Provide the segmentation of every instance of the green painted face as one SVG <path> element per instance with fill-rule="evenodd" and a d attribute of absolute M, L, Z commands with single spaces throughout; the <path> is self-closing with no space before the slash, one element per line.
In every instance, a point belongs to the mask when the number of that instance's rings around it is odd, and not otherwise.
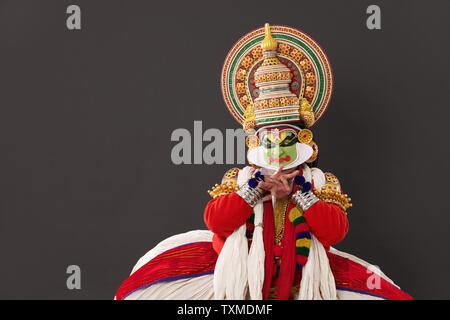
<path fill-rule="evenodd" d="M 279 167 L 282 165 L 287 166 L 293 162 L 297 159 L 297 150 L 296 145 L 298 141 L 297 136 L 294 132 L 290 131 L 283 131 L 279 132 L 277 129 L 266 132 L 261 138 L 261 145 L 264 150 L 264 159 L 267 164 L 271 166 Z"/>

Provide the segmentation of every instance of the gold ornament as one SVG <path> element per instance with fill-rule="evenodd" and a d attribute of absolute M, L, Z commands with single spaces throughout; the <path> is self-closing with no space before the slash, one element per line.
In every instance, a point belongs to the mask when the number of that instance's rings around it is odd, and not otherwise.
<path fill-rule="evenodd" d="M 342 192 L 338 178 L 334 175 L 332 173 L 326 172 L 325 175 L 325 184 L 322 189 L 322 190 L 325 189 L 329 191 L 331 191 Z"/>
<path fill-rule="evenodd" d="M 314 194 L 321 200 L 328 203 L 333 203 L 337 205 L 346 213 L 346 210 L 350 207 L 352 207 L 352 204 L 350 203 L 351 199 L 347 194 L 344 194 L 338 191 L 329 190 L 324 187 L 321 191 L 315 190 L 314 189 Z"/>
<path fill-rule="evenodd" d="M 306 129 L 302 129 L 298 134 L 298 139 L 300 143 L 308 144 L 312 141 L 313 135 L 311 131 L 312 130 Z"/>
<path fill-rule="evenodd" d="M 255 148 L 258 147 L 259 143 L 259 138 L 255 135 L 250 135 L 246 137 L 246 144 L 249 149 L 250 150 Z"/>
<path fill-rule="evenodd" d="M 216 185 L 210 189 L 212 190 L 208 190 L 209 195 L 214 198 L 228 194 L 237 191 L 239 188 L 237 184 L 237 180 L 239 172 L 239 168 L 232 168 L 227 171 L 224 175 L 222 179 L 221 184 L 214 184 Z"/>
<path fill-rule="evenodd" d="M 307 111 L 311 112 L 312 111 L 312 107 L 306 99 L 302 99 L 300 106 L 300 111 Z"/>
<path fill-rule="evenodd" d="M 305 162 L 310 163 L 311 163 L 315 161 L 317 159 L 319 150 L 317 144 L 312 140 L 308 145 L 313 149 L 313 153 L 311 157 Z"/>
<path fill-rule="evenodd" d="M 315 122 L 315 118 L 313 110 L 312 112 L 312 107 L 309 103 L 304 97 L 301 102 L 299 111 L 300 117 L 303 121 L 307 127 L 311 127 Z"/>
<path fill-rule="evenodd" d="M 263 41 L 261 42 L 261 46 L 262 50 L 266 51 L 270 51 L 278 49 L 277 48 L 277 44 L 276 40 L 272 37 L 269 23 L 266 23 L 265 26 L 265 37 Z"/>
<path fill-rule="evenodd" d="M 275 243 L 280 245 L 283 238 L 284 228 L 286 213 L 290 201 L 291 200 L 287 197 L 280 199 L 276 199 L 273 211 L 274 218 L 275 238 Z"/>
<path fill-rule="evenodd" d="M 213 198 L 214 198 L 228 194 L 235 192 L 240 188 L 236 185 L 230 184 L 216 184 L 212 189 L 207 191 L 209 195 Z"/>
<path fill-rule="evenodd" d="M 233 180 L 231 181 L 234 184 L 237 180 L 238 175 L 239 171 L 239 169 L 237 168 L 231 168 L 233 169 L 229 169 L 224 175 L 223 180 L 222 178 L 222 183 L 225 183 L 229 184 L 230 182 L 229 180 Z"/>
<path fill-rule="evenodd" d="M 299 113 L 301 121 L 302 119 L 306 127 L 311 127 L 315 122 L 315 120 L 314 113 L 309 111 L 300 111 Z"/>
<path fill-rule="evenodd" d="M 247 133 L 254 133 L 255 131 L 256 123 L 255 116 L 253 108 L 251 104 L 250 103 L 247 107 L 245 112 L 244 113 L 243 130 Z"/>

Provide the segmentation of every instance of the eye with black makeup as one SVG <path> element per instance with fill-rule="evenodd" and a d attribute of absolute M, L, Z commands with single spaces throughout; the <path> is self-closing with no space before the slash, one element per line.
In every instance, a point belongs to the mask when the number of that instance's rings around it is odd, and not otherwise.
<path fill-rule="evenodd" d="M 280 143 L 280 147 L 286 147 L 291 146 L 298 142 L 297 135 L 296 135 L 293 133 L 288 133 L 287 137 Z"/>
<path fill-rule="evenodd" d="M 287 135 L 283 140 L 282 142 L 278 144 L 278 145 L 270 140 L 267 135 L 262 138 L 262 140 L 261 144 L 264 148 L 269 149 L 274 148 L 278 146 L 282 147 L 286 147 L 291 146 L 298 142 L 297 135 L 291 132 L 287 134 Z"/>

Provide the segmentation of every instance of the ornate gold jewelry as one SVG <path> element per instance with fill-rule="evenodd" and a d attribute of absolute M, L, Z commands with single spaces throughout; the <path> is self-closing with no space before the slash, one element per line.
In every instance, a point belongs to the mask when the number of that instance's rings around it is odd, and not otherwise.
<path fill-rule="evenodd" d="M 312 107 L 306 99 L 303 99 L 301 100 L 300 109 L 298 110 L 308 112 L 312 112 Z"/>
<path fill-rule="evenodd" d="M 240 189 L 239 188 L 237 185 L 217 184 L 210 190 L 208 190 L 209 195 L 213 198 L 214 198 L 225 195 L 231 193 L 235 192 Z"/>
<path fill-rule="evenodd" d="M 308 101 L 306 99 L 302 99 L 300 106 L 299 112 L 300 118 L 304 122 L 307 127 L 311 127 L 315 122 L 315 118 L 314 113 L 312 110 L 312 108 Z"/>
<path fill-rule="evenodd" d="M 342 192 L 340 184 L 338 178 L 334 175 L 332 173 L 326 172 L 325 175 L 325 186 L 321 189 L 323 190 L 324 189 L 332 191 Z"/>
<path fill-rule="evenodd" d="M 290 202 L 289 197 L 286 197 L 281 199 L 277 199 L 275 202 L 273 213 L 274 217 L 275 237 L 275 242 L 278 246 L 279 243 L 280 245 L 283 238 L 284 229 L 285 221 L 286 214 L 289 203 Z"/>
<path fill-rule="evenodd" d="M 259 138 L 257 136 L 253 135 L 250 135 L 246 137 L 246 144 L 249 149 L 250 150 L 255 148 L 258 147 L 259 143 Z"/>
<path fill-rule="evenodd" d="M 322 201 L 329 203 L 333 203 L 337 205 L 346 213 L 346 210 L 350 207 L 352 207 L 352 204 L 350 203 L 351 199 L 347 194 L 342 194 L 341 192 L 328 189 L 324 187 L 321 191 L 315 190 L 313 191 L 316 196 Z"/>
<path fill-rule="evenodd" d="M 300 143 L 308 144 L 312 141 L 313 135 L 311 131 L 312 130 L 306 129 L 302 129 L 298 134 L 298 139 Z"/>
<path fill-rule="evenodd" d="M 237 185 L 237 179 L 239 171 L 239 169 L 237 168 L 232 168 L 227 171 L 224 175 L 222 179 L 221 184 L 217 184 L 209 190 L 207 191 L 211 197 L 215 198 L 221 196 L 237 191 L 239 188 Z"/>
<path fill-rule="evenodd" d="M 254 110 L 251 104 L 249 104 L 246 109 L 243 116 L 244 118 L 242 125 L 243 125 L 243 130 L 247 133 L 254 133 L 255 131 L 256 123 Z"/>
<path fill-rule="evenodd" d="M 262 50 L 269 51 L 276 50 L 278 45 L 275 39 L 272 37 L 270 29 L 270 25 L 267 23 L 265 25 L 265 37 L 263 41 L 261 42 L 261 46 Z"/>

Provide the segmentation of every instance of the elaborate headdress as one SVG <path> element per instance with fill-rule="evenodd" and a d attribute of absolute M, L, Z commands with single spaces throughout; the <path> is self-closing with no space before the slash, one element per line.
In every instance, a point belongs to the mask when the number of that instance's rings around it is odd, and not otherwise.
<path fill-rule="evenodd" d="M 304 33 L 296 29 L 284 26 L 270 26 L 266 24 L 264 28 L 260 28 L 246 34 L 232 47 L 227 56 L 224 63 L 221 76 L 221 88 L 226 105 L 233 116 L 243 126 L 245 131 L 250 132 L 258 127 L 273 124 L 294 123 L 303 120 L 306 126 L 310 127 L 320 119 L 327 107 L 331 97 L 333 82 L 331 67 L 326 55 L 316 41 Z"/>

